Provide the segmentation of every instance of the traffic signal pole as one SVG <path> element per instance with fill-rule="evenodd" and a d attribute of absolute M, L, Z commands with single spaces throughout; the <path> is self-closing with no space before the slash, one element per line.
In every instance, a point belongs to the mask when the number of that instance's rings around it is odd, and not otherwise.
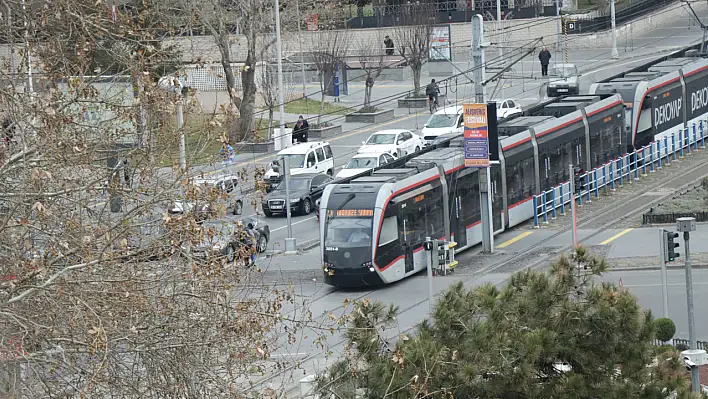
<path fill-rule="evenodd" d="M 666 235 L 667 231 L 663 229 L 659 229 L 660 247 L 660 254 L 661 280 L 663 303 L 663 317 L 669 318 L 668 301 L 667 272 L 666 266 L 667 248 Z"/>
<path fill-rule="evenodd" d="M 571 206 L 572 226 L 572 236 L 573 248 L 577 247 L 577 222 L 576 213 L 575 190 L 575 179 L 574 168 L 573 164 L 569 164 L 569 175 L 571 178 L 569 179 L 570 189 Z"/>

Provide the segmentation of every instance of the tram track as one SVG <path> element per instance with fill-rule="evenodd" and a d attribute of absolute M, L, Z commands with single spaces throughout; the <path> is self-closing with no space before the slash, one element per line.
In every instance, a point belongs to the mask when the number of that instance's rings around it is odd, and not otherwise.
<path fill-rule="evenodd" d="M 708 176 L 708 149 L 697 153 L 693 152 L 690 159 L 695 156 L 703 158 L 695 164 L 671 176 L 661 176 L 659 181 L 647 185 L 636 192 L 631 200 L 625 201 L 618 199 L 608 201 L 604 206 L 594 209 L 592 213 L 581 218 L 578 214 L 577 229 L 598 225 L 598 212 L 608 216 L 600 218 L 600 226 L 594 228 L 593 232 L 577 240 L 580 245 L 608 230 L 615 224 L 639 215 L 648 208 L 694 185 Z M 554 233 L 532 246 L 515 253 L 506 259 L 484 266 L 459 280 L 465 284 L 511 266 L 511 273 L 529 269 L 537 269 L 549 264 L 558 254 L 572 250 L 573 244 L 549 251 L 543 256 L 538 256 L 538 250 L 557 240 L 572 229 L 572 225 L 561 227 Z M 326 350 L 319 350 L 300 360 L 299 365 L 315 360 L 324 354 L 346 343 L 345 339 L 340 339 L 327 346 Z M 290 366 L 255 383 L 254 387 L 262 386 L 289 372 L 294 370 L 296 366 Z M 427 297 L 399 309 L 398 316 L 405 314 L 428 302 Z M 336 288 L 313 298 L 313 302 L 325 299 L 330 295 L 349 291 Z M 413 325 L 399 330 L 388 340 L 391 344 L 400 333 L 409 333 L 416 327 Z M 665 195 L 655 196 L 648 200 L 646 194 L 659 189 L 670 189 Z M 356 295 L 353 300 L 361 300 L 374 294 L 377 290 L 370 290 Z M 461 253 L 460 257 L 480 256 L 480 251 Z M 340 305 L 328 311 L 335 312 L 345 309 Z M 298 387 L 292 387 L 286 393 L 294 392 Z M 394 284 L 405 284 L 406 279 Z M 633 184 L 643 184 L 641 179 Z M 686 182 L 677 186 L 678 181 Z M 508 278 L 501 282 L 506 282 Z"/>

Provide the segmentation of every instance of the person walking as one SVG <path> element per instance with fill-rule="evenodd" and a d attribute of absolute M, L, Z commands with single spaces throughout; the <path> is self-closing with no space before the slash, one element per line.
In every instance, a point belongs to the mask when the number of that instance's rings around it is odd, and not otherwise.
<path fill-rule="evenodd" d="M 235 159 L 235 152 L 233 148 L 227 141 L 223 141 L 222 143 L 222 147 L 220 153 L 222 157 L 224 163 L 223 166 L 226 167 L 231 166 L 233 162 Z"/>
<path fill-rule="evenodd" d="M 394 55 L 394 43 L 392 39 L 387 35 L 385 38 L 384 42 L 385 48 L 385 54 L 389 56 Z"/>
<path fill-rule="evenodd" d="M 307 142 L 309 133 L 309 126 L 308 121 L 304 119 L 302 115 L 300 115 L 298 120 L 294 128 L 292 133 L 293 143 L 296 141 L 303 143 Z"/>
<path fill-rule="evenodd" d="M 544 45 L 538 57 L 541 64 L 542 77 L 543 76 L 548 76 L 548 67 L 551 57 L 552 57 L 550 52 L 546 47 Z"/>

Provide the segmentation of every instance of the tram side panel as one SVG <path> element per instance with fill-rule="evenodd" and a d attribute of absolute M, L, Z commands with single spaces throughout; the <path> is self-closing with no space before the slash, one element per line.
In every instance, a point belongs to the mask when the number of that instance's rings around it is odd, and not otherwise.
<path fill-rule="evenodd" d="M 685 107 L 687 123 L 687 127 L 692 130 L 694 122 L 698 127 L 708 111 L 708 60 L 705 59 L 688 66 L 683 70 L 683 77 L 685 84 Z M 706 128 L 704 123 L 704 130 Z M 699 133 L 697 131 L 697 138 Z"/>
<path fill-rule="evenodd" d="M 535 192 L 534 148 L 528 131 L 513 136 L 503 141 L 502 146 L 502 150 L 505 161 L 505 168 L 504 172 L 506 180 L 506 190 L 508 209 L 504 216 L 508 216 L 507 227 L 513 227 L 533 217 L 532 196 Z"/>
<path fill-rule="evenodd" d="M 619 96 L 611 103 L 606 105 L 604 104 L 594 107 L 588 107 L 586 110 L 586 116 L 589 127 L 590 141 L 591 167 L 596 168 L 625 153 L 632 146 L 630 131 L 626 127 L 624 104 Z"/>

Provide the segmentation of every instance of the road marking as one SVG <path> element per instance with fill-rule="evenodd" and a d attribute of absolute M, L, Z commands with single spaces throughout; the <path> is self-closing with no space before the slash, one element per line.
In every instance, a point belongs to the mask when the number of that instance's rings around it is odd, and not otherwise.
<path fill-rule="evenodd" d="M 524 232 L 513 238 L 497 246 L 497 248 L 503 248 L 508 246 L 532 234 L 532 232 Z"/>
<path fill-rule="evenodd" d="M 316 218 L 316 216 L 314 216 L 295 222 L 291 223 L 291 225 L 296 225 Z M 282 226 L 271 230 L 271 232 L 281 230 L 287 228 L 287 224 L 284 226 Z"/>
<path fill-rule="evenodd" d="M 606 245 L 618 238 L 628 233 L 634 229 L 632 228 L 628 228 L 615 235 L 600 243 L 600 245 Z"/>

